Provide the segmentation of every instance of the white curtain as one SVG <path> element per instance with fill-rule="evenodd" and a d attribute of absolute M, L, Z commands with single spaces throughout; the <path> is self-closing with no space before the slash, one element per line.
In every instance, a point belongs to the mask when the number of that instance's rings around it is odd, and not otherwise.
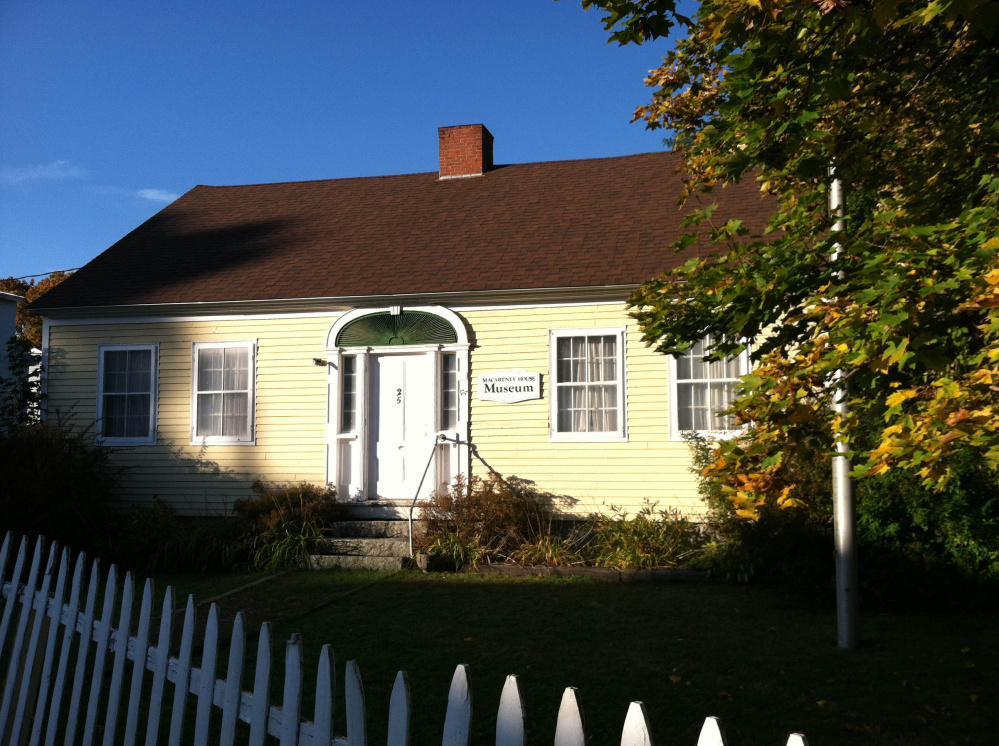
<path fill-rule="evenodd" d="M 617 337 L 612 335 L 559 338 L 557 342 L 557 378 L 558 390 L 557 414 L 558 418 L 557 427 L 559 432 L 612 432 L 618 429 L 617 403 L 618 395 L 618 369 Z"/>

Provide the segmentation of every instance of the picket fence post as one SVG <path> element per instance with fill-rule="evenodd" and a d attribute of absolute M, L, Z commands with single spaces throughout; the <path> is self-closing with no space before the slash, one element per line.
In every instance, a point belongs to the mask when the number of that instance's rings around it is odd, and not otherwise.
<path fill-rule="evenodd" d="M 145 714 L 144 746 L 157 746 L 164 730 L 171 746 L 190 740 L 196 746 L 207 746 L 213 719 L 220 718 L 219 743 L 233 746 L 239 721 L 247 724 L 250 746 L 262 746 L 269 735 L 285 746 L 367 746 L 367 713 L 360 666 L 353 659 L 344 666 L 345 737 L 334 737 L 334 704 L 337 694 L 335 656 L 328 643 L 319 652 L 312 722 L 302 719 L 304 648 L 296 633 L 286 642 L 281 705 L 270 704 L 272 652 L 270 623 L 264 621 L 259 631 L 252 691 L 242 691 L 247 633 L 243 614 L 235 615 L 225 679 L 216 679 L 219 639 L 219 611 L 213 603 L 209 608 L 203 635 L 196 641 L 197 609 L 193 596 L 187 597 L 177 657 L 170 656 L 176 601 L 174 588 L 165 588 L 155 641 L 152 645 L 154 583 L 147 579 L 143 585 L 135 636 L 130 636 L 135 593 L 134 576 L 127 571 L 119 583 L 118 568 L 110 565 L 103 585 L 99 559 L 92 560 L 83 598 L 88 558 L 38 537 L 31 550 L 29 539 L 7 532 L 0 547 L 0 665 L 7 664 L 0 672 L 0 743 L 92 746 L 99 737 L 104 746 L 118 744 L 121 709 L 126 709 L 120 740 L 126 746 L 138 744 Z M 455 668 L 449 690 L 441 746 L 469 746 L 472 732 L 473 697 L 470 668 L 462 663 Z M 526 714 L 518 676 L 506 676 L 497 711 L 495 746 L 525 746 Z M 410 683 L 406 671 L 398 671 L 392 688 L 388 716 L 387 746 L 410 746 L 412 709 Z M 554 746 L 585 746 L 586 737 L 579 691 L 569 686 L 562 695 L 554 738 Z M 648 714 L 643 702 L 631 702 L 623 724 L 620 746 L 653 746 Z M 704 721 L 696 746 L 727 746 L 721 721 L 711 716 Z M 195 696 L 193 735 L 185 729 L 189 695 Z M 162 723 L 168 685 L 172 685 L 169 727 Z M 785 746 L 808 746 L 803 734 L 792 733 Z M 201 647 L 200 667 L 192 667 L 194 648 Z M 102 736 L 98 720 L 101 703 L 104 707 Z"/>
<path fill-rule="evenodd" d="M 48 594 L 58 548 L 54 543 L 50 546 L 43 576 L 41 582 L 28 597 L 22 615 L 27 613 L 31 626 L 31 634 L 24 658 L 25 667 L 21 675 L 21 684 L 18 694 L 9 743 L 15 744 L 20 741 L 26 709 L 29 701 L 33 699 L 33 684 L 40 683 L 34 679 L 34 666 L 37 659 L 39 643 L 45 621 L 48 603 Z M 36 598 L 42 601 L 41 608 L 36 608 Z"/>
<path fill-rule="evenodd" d="M 232 746 L 235 739 L 236 723 L 238 719 L 241 695 L 240 689 L 243 667 L 243 660 L 245 645 L 245 637 L 243 617 L 242 613 L 237 613 L 234 622 L 233 632 L 230 643 L 230 649 L 222 711 L 223 712 L 220 736 L 220 745 L 225 746 Z"/>
<path fill-rule="evenodd" d="M 47 636 L 45 655 L 38 683 L 36 704 L 29 744 L 35 746 L 39 743 L 42 722 L 48 699 L 56 646 L 58 638 L 58 622 L 49 625 Z M 63 601 L 65 597 L 65 589 L 69 563 L 69 550 L 63 547 L 55 591 L 52 598 L 50 608 L 56 613 L 61 612 Z M 40 615 L 44 618 L 50 611 L 46 610 L 45 614 Z M 0 568 L 4 564 L 0 560 Z"/>
<path fill-rule="evenodd" d="M 258 649 L 254 683 L 253 704 L 251 719 L 250 746 L 263 746 L 267 733 L 269 709 L 269 685 L 271 650 L 271 641 L 270 626 L 269 622 L 264 622 L 261 627 L 258 643 Z"/>
<path fill-rule="evenodd" d="M 347 661 L 345 675 L 346 723 L 347 742 L 348 746 L 366 746 L 366 711 L 362 680 L 359 666 L 355 660 Z"/>
<path fill-rule="evenodd" d="M 124 741 L 124 746 L 134 746 L 137 732 L 142 685 L 146 669 L 145 660 L 148 649 L 148 640 L 151 617 L 153 597 L 153 583 L 151 579 L 147 579 L 144 585 L 140 609 L 139 621 L 133 651 L 133 660 L 143 662 L 133 665 L 126 717 Z M 123 647 L 128 651 L 130 647 L 127 641 Z"/>
<path fill-rule="evenodd" d="M 405 671 L 399 671 L 394 682 L 390 700 L 387 745 L 392 746 L 409 746 L 410 738 L 411 700 L 408 676 Z"/>
<path fill-rule="evenodd" d="M 4 733 L 8 734 L 7 739 L 13 741 L 16 736 L 13 732 L 15 725 L 9 722 L 9 717 L 17 682 L 19 665 L 14 665 L 14 661 L 20 660 L 36 585 L 41 555 L 42 541 L 40 537 L 36 543 L 30 568 L 23 601 L 19 604 L 21 608 L 12 649 L 10 656 L 11 664 L 6 677 L 4 694 L 0 711 L 0 740 L 4 740 Z M 18 559 L 23 564 L 22 557 L 19 553 Z M 22 542 L 22 548 L 25 548 L 26 540 Z"/>
<path fill-rule="evenodd" d="M 579 701 L 577 688 L 569 687 L 564 691 L 558 713 L 555 737 L 555 746 L 585 746 L 585 734 L 583 723 L 582 710 Z"/>
<path fill-rule="evenodd" d="M 519 685 L 519 678 L 515 675 L 507 675 L 501 694 L 497 717 L 497 723 L 496 746 L 524 746 L 525 740 L 525 711 Z"/>
<path fill-rule="evenodd" d="M 282 705 L 282 714 L 280 740 L 281 746 L 297 746 L 298 740 L 302 677 L 301 658 L 301 641 L 299 633 L 293 633 L 291 637 L 286 644 L 284 689 Z"/>
<path fill-rule="evenodd" d="M 145 743 L 146 746 L 153 746 L 157 743 L 160 725 L 162 705 L 167 674 L 170 662 L 169 651 L 175 607 L 174 591 L 172 587 L 167 587 L 161 607 L 160 626 L 153 662 L 152 673 L 153 673 Z"/>

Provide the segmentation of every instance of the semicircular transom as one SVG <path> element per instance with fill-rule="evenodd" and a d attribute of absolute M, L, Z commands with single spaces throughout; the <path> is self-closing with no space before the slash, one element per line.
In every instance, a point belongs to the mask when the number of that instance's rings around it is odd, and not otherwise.
<path fill-rule="evenodd" d="M 360 317 L 347 324 L 337 335 L 336 346 L 343 347 L 405 345 L 428 344 L 453 344 L 457 342 L 457 333 L 451 324 L 445 319 L 432 313 L 421 311 L 404 311 L 395 315 L 388 312 L 377 312 Z"/>

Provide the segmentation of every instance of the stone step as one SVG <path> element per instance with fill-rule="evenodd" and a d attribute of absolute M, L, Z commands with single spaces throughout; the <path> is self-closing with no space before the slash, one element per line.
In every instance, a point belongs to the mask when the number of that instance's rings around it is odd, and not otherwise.
<path fill-rule="evenodd" d="M 346 520 L 336 522 L 335 528 L 331 530 L 330 535 L 340 538 L 403 538 L 408 540 L 408 521 L 390 520 Z M 420 524 L 414 521 L 414 532 L 419 533 Z"/>
<path fill-rule="evenodd" d="M 408 559 L 402 557 L 380 556 L 334 555 L 313 555 L 309 557 L 310 569 L 318 570 L 334 568 L 351 569 L 363 569 L 385 571 L 401 570 Z"/>
<path fill-rule="evenodd" d="M 409 544 L 407 539 L 389 538 L 327 538 L 322 541 L 317 549 L 317 554 L 326 555 L 367 556 L 396 557 L 409 557 Z"/>

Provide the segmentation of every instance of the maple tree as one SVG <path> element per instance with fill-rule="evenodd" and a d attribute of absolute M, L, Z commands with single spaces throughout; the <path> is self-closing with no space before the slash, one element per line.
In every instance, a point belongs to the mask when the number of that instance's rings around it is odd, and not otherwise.
<path fill-rule="evenodd" d="M 612 41 L 641 43 L 676 32 L 679 41 L 646 80 L 656 91 L 634 117 L 669 133 L 668 141 L 682 156 L 686 195 L 720 189 L 735 181 L 753 178 L 776 205 L 765 235 L 750 235 L 743 225 L 712 208 L 691 212 L 678 251 L 699 240 L 711 240 L 715 254 L 645 283 L 629 301 L 648 345 L 674 355 L 710 333 L 718 358 L 750 348 L 755 364 L 731 410 L 748 428 L 744 437 L 720 442 L 707 469 L 745 517 L 754 517 L 762 505 L 795 505 L 806 499 L 795 482 L 791 461 L 815 457 L 816 432 L 825 433 L 826 456 L 833 440 L 848 443 L 858 477 L 899 469 L 918 474 L 926 485 L 941 489 L 952 476 L 955 460 L 970 453 L 994 469 L 999 465 L 999 69 L 999 49 L 995 44 L 999 2 L 984 0 L 702 0 L 693 16 L 681 15 L 674 0 L 583 0 L 584 7 L 602 7 Z M 848 194 L 843 229 L 834 231 L 828 203 L 832 166 Z M 850 415 L 836 417 L 830 404 L 840 386 L 848 392 Z"/>

